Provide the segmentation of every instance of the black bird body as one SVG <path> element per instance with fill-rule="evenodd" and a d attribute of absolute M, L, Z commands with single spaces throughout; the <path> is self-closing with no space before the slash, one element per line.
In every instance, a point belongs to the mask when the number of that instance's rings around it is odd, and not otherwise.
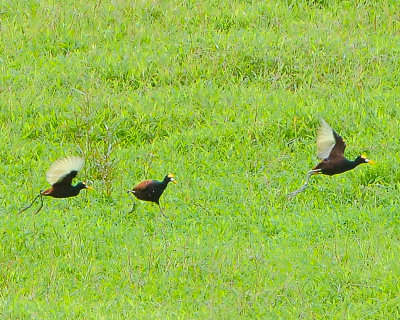
<path fill-rule="evenodd" d="M 357 166 L 363 163 L 365 163 L 364 159 L 360 156 L 361 157 L 357 157 L 354 161 L 349 160 L 344 157 L 342 158 L 330 159 L 326 159 L 322 160 L 319 164 L 312 169 L 313 170 L 321 170 L 315 173 L 318 173 L 328 175 L 333 175 L 342 173 L 353 169 Z"/>
<path fill-rule="evenodd" d="M 167 186 L 169 181 L 168 182 L 164 180 L 163 181 L 153 180 L 145 180 L 132 189 L 132 192 L 134 196 L 140 200 L 154 202 L 158 204 L 159 204 L 159 200 L 160 198 Z"/>
<path fill-rule="evenodd" d="M 359 165 L 365 163 L 373 164 L 375 161 L 368 160 L 364 155 L 358 156 L 354 161 L 345 158 L 344 153 L 346 145 L 342 137 L 334 130 L 321 118 L 321 125 L 318 133 L 317 140 L 318 158 L 322 160 L 311 170 L 308 173 L 305 184 L 299 189 L 289 194 L 289 197 L 293 197 L 305 189 L 311 175 L 318 174 L 333 175 L 342 173 L 353 169 Z"/>
<path fill-rule="evenodd" d="M 154 180 L 146 180 L 140 183 L 131 190 L 128 190 L 128 193 L 132 193 L 137 199 L 156 203 L 159 207 L 162 214 L 165 216 L 160 205 L 159 200 L 161 196 L 166 188 L 169 182 L 177 183 L 172 174 L 168 174 L 162 181 Z M 132 208 L 131 212 L 134 210 Z"/>
<path fill-rule="evenodd" d="M 83 183 L 81 182 L 74 186 L 70 185 L 54 185 L 50 188 L 46 190 L 41 192 L 41 195 L 46 196 L 50 196 L 54 198 L 67 198 L 77 196 L 83 188 L 84 189 L 88 187 Z"/>

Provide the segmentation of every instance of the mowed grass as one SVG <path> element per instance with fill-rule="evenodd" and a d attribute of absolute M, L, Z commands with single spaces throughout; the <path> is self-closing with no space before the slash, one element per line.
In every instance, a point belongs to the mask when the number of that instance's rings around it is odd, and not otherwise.
<path fill-rule="evenodd" d="M 400 274 L 399 139 L 400 19 L 397 1 L 186 1 L 23 1 L 0 3 L 1 34 L 0 51 L 0 162 L 0 319 L 398 319 L 400 315 Z M 315 140 L 319 117 L 324 117 L 346 140 L 349 159 L 362 153 L 379 162 L 374 166 L 363 165 L 340 176 L 315 176 L 306 190 L 289 202 L 285 196 L 303 183 L 307 171 L 317 163 Z M 87 161 L 77 181 L 88 181 L 96 189 L 67 200 L 47 198 L 41 213 L 33 215 L 37 205 L 19 216 L 16 212 L 48 185 L 44 174 L 53 160 L 68 155 L 82 155 Z M 125 191 L 145 178 L 161 179 L 171 171 L 180 183 L 169 186 L 160 200 L 172 222 L 163 218 L 155 204 L 140 202 L 133 214 L 129 214 L 132 203 Z"/>

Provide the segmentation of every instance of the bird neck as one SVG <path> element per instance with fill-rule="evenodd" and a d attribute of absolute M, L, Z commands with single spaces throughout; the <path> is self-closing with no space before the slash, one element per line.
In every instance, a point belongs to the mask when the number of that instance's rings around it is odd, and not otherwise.
<path fill-rule="evenodd" d="M 165 176 L 164 180 L 162 182 L 163 185 L 167 186 L 170 181 L 170 178 L 167 176 L 169 175 Z"/>
<path fill-rule="evenodd" d="M 161 184 L 163 188 L 166 188 L 169 182 L 169 179 L 168 181 L 166 177 L 162 182 L 161 180 Z"/>
<path fill-rule="evenodd" d="M 346 162 L 346 166 L 349 170 L 352 169 L 353 169 L 362 163 L 362 161 L 361 163 L 357 157 L 354 161 L 348 160 Z"/>
<path fill-rule="evenodd" d="M 77 185 L 73 186 L 72 187 L 73 191 L 74 189 L 74 194 L 75 192 L 77 196 L 78 195 L 80 191 L 81 190 L 85 188 L 85 185 L 82 183 L 78 183 Z"/>

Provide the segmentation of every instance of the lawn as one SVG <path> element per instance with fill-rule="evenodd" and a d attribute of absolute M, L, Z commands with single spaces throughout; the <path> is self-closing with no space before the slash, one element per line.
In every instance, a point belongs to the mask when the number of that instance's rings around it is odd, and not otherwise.
<path fill-rule="evenodd" d="M 398 1 L 337 1 L 333 0 L 273 1 L 60 1 L 27 0 L 0 2 L 0 160 L 0 319 L 400 319 L 400 173 L 399 169 L 400 103 L 400 18 Z M 361 153 L 378 162 L 375 166 L 363 165 L 339 176 L 313 176 L 307 189 L 289 201 L 286 195 L 301 186 L 309 169 L 317 164 L 315 139 L 321 116 L 347 141 L 346 155 L 352 160 Z M 83 190 L 79 196 L 67 199 L 44 198 L 44 208 L 35 216 L 37 205 L 21 214 L 16 214 L 42 190 L 49 187 L 45 174 L 53 160 L 70 155 L 81 155 L 87 162 L 75 181 L 87 181 L 96 191 Z M 170 220 L 164 218 L 155 204 L 139 201 L 131 214 L 132 201 L 126 191 L 145 179 L 161 179 L 171 171 L 180 184 L 168 186 L 160 201 Z"/>

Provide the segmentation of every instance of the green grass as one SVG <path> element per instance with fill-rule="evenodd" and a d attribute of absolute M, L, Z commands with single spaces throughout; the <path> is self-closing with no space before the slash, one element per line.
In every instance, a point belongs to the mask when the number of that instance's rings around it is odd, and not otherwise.
<path fill-rule="evenodd" d="M 400 18 L 397 1 L 202 1 L 28 1 L 0 2 L 0 148 L 0 319 L 396 319 L 400 318 L 399 143 Z M 303 183 L 307 171 L 317 163 L 315 137 L 321 115 L 346 139 L 349 159 L 363 153 L 378 161 L 376 166 L 364 165 L 337 177 L 315 176 L 306 190 L 289 202 L 285 196 Z M 97 191 L 80 193 L 79 197 L 63 200 L 48 198 L 40 214 L 33 215 L 35 207 L 18 216 L 17 211 L 48 185 L 44 175 L 52 161 L 69 154 L 85 156 L 86 164 L 78 179 L 90 182 Z M 127 214 L 133 204 L 125 191 L 146 178 L 162 179 L 167 172 L 173 172 L 180 184 L 169 186 L 161 200 L 172 223 L 162 217 L 156 205 L 140 202 L 133 214 Z"/>

